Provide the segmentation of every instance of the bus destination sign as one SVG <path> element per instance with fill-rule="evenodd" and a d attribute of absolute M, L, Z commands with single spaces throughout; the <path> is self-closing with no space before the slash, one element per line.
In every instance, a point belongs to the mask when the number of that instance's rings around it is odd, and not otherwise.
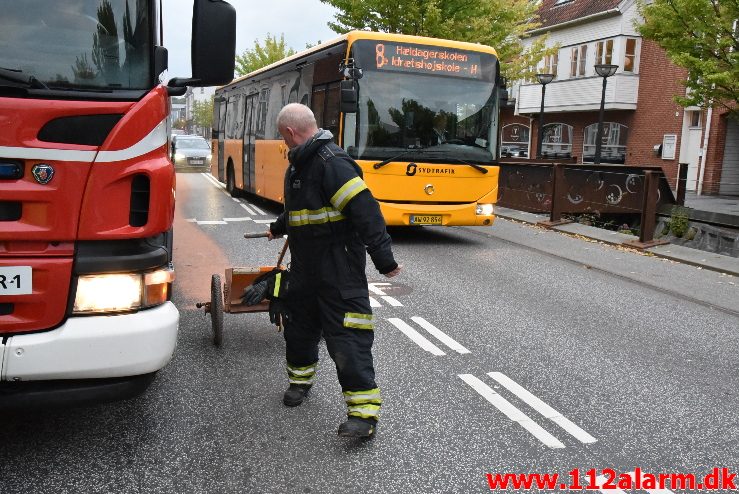
<path fill-rule="evenodd" d="M 385 42 L 375 43 L 376 69 L 403 72 L 443 75 L 463 78 L 482 79 L 481 62 L 481 55 L 442 47 L 416 46 Z"/>

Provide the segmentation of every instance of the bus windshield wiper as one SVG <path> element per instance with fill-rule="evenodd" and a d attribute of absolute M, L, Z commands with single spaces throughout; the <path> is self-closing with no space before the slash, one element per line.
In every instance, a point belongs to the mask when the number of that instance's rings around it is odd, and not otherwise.
<path fill-rule="evenodd" d="M 386 159 L 373 165 L 374 169 L 379 169 L 393 161 L 412 152 L 416 151 L 422 153 L 425 148 L 421 146 L 409 148 L 402 152 L 396 155 Z"/>
<path fill-rule="evenodd" d="M 484 168 L 484 167 L 477 164 L 466 161 L 459 158 L 454 157 L 450 157 L 448 158 L 454 160 L 459 163 L 467 165 L 479 171 L 484 174 L 488 174 L 488 169 Z"/>
<path fill-rule="evenodd" d="M 24 84 L 31 88 L 44 89 L 49 89 L 47 85 L 32 75 L 28 77 L 21 76 L 22 71 L 19 69 L 8 69 L 0 66 L 0 78 L 13 82 Z"/>

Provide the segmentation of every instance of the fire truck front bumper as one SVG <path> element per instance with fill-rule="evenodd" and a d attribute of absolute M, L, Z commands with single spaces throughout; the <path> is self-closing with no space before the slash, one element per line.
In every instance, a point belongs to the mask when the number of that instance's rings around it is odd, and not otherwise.
<path fill-rule="evenodd" d="M 51 331 L 10 336 L 0 347 L 2 362 L 0 380 L 14 382 L 120 378 L 150 374 L 161 369 L 171 360 L 176 344 L 180 314 L 171 301 L 159 306 L 131 314 L 78 317 L 71 317 L 62 325 Z"/>

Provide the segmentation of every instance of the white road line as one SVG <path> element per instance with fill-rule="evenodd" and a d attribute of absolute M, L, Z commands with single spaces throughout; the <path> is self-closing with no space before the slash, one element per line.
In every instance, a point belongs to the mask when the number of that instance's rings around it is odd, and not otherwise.
<path fill-rule="evenodd" d="M 369 291 L 376 295 L 382 296 L 386 295 L 384 291 L 377 287 L 380 286 L 391 286 L 391 283 L 381 282 L 372 282 L 374 283 L 369 283 L 368 286 Z"/>
<path fill-rule="evenodd" d="M 606 489 L 598 489 L 598 492 L 605 494 L 611 493 L 618 494 L 627 494 L 624 490 L 616 488 L 608 488 Z M 598 476 L 595 480 L 595 485 L 601 486 L 609 480 L 604 476 Z"/>
<path fill-rule="evenodd" d="M 244 209 L 250 214 L 252 215 L 256 215 L 256 213 L 247 205 L 243 203 L 240 203 L 240 206 Z"/>
<path fill-rule="evenodd" d="M 269 224 L 275 221 L 275 219 L 256 219 L 258 220 L 252 220 L 256 223 L 261 224 Z"/>
<path fill-rule="evenodd" d="M 221 221 L 218 220 L 214 221 L 197 221 L 197 224 L 200 225 L 225 225 L 228 223 L 225 221 Z"/>
<path fill-rule="evenodd" d="M 375 308 L 378 307 L 382 307 L 382 305 L 373 297 L 369 297 L 371 307 Z"/>
<path fill-rule="evenodd" d="M 237 198 L 233 197 L 230 198 L 235 202 L 239 203 L 241 201 Z"/>
<path fill-rule="evenodd" d="M 546 418 L 551 420 L 581 442 L 587 444 L 595 443 L 597 440 L 567 418 L 507 376 L 499 372 L 491 372 L 487 374 L 527 404 Z"/>
<path fill-rule="evenodd" d="M 390 305 L 394 307 L 401 307 L 404 305 L 403 304 L 393 297 L 389 296 L 382 296 L 381 298 L 385 301 Z"/>
<path fill-rule="evenodd" d="M 226 187 L 217 180 L 209 173 L 201 173 L 201 177 L 202 176 L 210 182 L 217 187 L 222 189 Z"/>
<path fill-rule="evenodd" d="M 471 352 L 455 340 L 447 335 L 443 332 L 421 317 L 413 316 L 411 319 L 451 349 L 461 354 L 466 354 Z"/>
<path fill-rule="evenodd" d="M 191 219 L 186 219 L 186 221 L 192 223 L 196 223 L 197 221 L 197 219 L 195 218 L 189 218 Z"/>
<path fill-rule="evenodd" d="M 252 204 L 249 204 L 257 213 L 264 216 L 266 213 L 256 206 Z"/>
<path fill-rule="evenodd" d="M 397 318 L 391 318 L 387 320 L 423 349 L 431 353 L 436 356 L 441 356 L 446 355 L 445 352 L 431 342 L 402 320 Z"/>
<path fill-rule="evenodd" d="M 473 375 L 469 374 L 461 374 L 457 376 L 465 382 L 512 421 L 516 422 L 533 435 L 541 442 L 549 448 L 558 449 L 565 448 L 565 445 L 522 412 L 482 381 Z"/>
<path fill-rule="evenodd" d="M 250 221 L 254 220 L 250 217 L 237 217 L 233 218 L 223 218 L 224 221 L 229 222 L 239 222 Z"/>

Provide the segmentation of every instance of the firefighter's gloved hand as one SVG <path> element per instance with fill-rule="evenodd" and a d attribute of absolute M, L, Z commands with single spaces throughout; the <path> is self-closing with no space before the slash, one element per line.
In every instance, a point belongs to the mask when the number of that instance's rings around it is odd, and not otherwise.
<path fill-rule="evenodd" d="M 271 299 L 269 306 L 269 310 L 270 322 L 280 328 L 284 327 L 288 323 L 290 322 L 290 314 L 285 301 L 281 299 Z"/>
<path fill-rule="evenodd" d="M 256 305 L 266 298 L 267 293 L 270 283 L 270 278 L 266 278 L 251 285 L 245 289 L 242 298 L 242 302 L 248 306 Z"/>

